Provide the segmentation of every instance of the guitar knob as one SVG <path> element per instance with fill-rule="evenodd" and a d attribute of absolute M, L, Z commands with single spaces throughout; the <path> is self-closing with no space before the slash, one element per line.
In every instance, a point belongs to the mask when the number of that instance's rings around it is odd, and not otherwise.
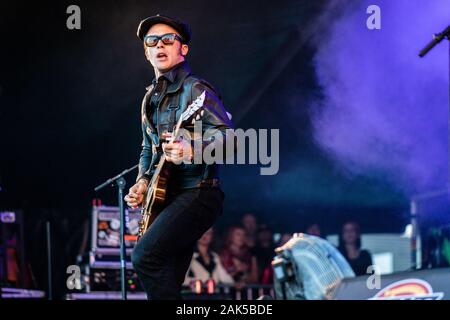
<path fill-rule="evenodd" d="M 200 114 L 202 118 L 204 115 L 204 110 L 202 110 Z"/>
<path fill-rule="evenodd" d="M 197 115 L 195 119 L 196 120 L 200 120 L 200 115 Z"/>

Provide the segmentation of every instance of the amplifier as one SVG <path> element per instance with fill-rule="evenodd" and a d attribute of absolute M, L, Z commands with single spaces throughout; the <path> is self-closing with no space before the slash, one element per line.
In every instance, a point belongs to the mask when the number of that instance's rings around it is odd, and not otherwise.
<path fill-rule="evenodd" d="M 31 269 L 27 260 L 25 251 L 24 224 L 24 217 L 22 211 L 2 211 L 0 214 L 0 287 L 30 288 L 34 286 L 30 271 Z"/>
<path fill-rule="evenodd" d="M 83 267 L 84 281 L 83 286 L 85 292 L 106 291 L 121 291 L 121 270 L 116 266 L 107 265 L 103 267 L 99 266 L 93 267 L 87 265 Z M 127 267 L 126 274 L 126 287 L 128 292 L 134 292 L 143 291 L 143 289 L 135 271 Z"/>
<path fill-rule="evenodd" d="M 97 255 L 112 255 L 116 256 L 120 255 L 120 213 L 118 207 L 108 206 L 93 206 L 91 220 L 92 231 L 91 242 L 91 252 Z M 141 216 L 140 209 L 127 209 L 125 211 L 125 217 L 126 225 L 124 238 L 127 254 L 131 254 L 132 249 L 137 241 L 137 237 Z"/>

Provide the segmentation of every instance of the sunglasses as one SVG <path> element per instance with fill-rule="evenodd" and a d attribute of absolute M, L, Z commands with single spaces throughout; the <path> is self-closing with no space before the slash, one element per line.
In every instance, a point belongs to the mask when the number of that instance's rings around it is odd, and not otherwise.
<path fill-rule="evenodd" d="M 144 42 L 145 46 L 149 47 L 153 47 L 156 46 L 160 39 L 164 44 L 168 45 L 172 45 L 175 41 L 175 40 L 179 40 L 182 44 L 183 43 L 183 39 L 181 37 L 174 33 L 168 33 L 160 36 L 154 35 L 148 35 L 144 37 Z"/>

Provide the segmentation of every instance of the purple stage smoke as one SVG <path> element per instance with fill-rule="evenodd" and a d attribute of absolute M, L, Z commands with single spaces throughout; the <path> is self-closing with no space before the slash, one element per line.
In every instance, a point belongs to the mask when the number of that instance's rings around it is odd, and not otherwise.
<path fill-rule="evenodd" d="M 346 170 L 355 174 L 381 174 L 407 194 L 419 192 L 432 188 L 445 188 L 448 178 L 448 171 L 449 45 L 446 39 L 423 58 L 418 58 L 418 53 L 431 39 L 432 34 L 441 31 L 450 24 L 450 4 L 448 0 L 423 1 L 419 0 L 390 0 L 386 1 L 361 1 L 359 6 L 350 8 L 330 25 L 326 38 L 316 42 L 318 51 L 315 60 L 318 81 L 323 88 L 324 99 L 312 104 L 314 129 L 316 141 L 325 150 Z M 366 8 L 374 3 L 381 8 L 381 30 L 369 30 L 365 24 L 370 14 L 366 13 Z"/>

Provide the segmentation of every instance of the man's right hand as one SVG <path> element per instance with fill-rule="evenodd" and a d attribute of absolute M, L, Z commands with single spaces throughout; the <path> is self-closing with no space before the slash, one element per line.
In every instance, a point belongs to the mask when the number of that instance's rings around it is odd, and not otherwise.
<path fill-rule="evenodd" d="M 148 188 L 148 184 L 147 180 L 143 179 L 141 179 L 134 185 L 129 189 L 129 193 L 124 197 L 124 199 L 127 203 L 128 206 L 132 208 L 136 208 L 139 204 L 141 204 L 143 200 Z"/>

